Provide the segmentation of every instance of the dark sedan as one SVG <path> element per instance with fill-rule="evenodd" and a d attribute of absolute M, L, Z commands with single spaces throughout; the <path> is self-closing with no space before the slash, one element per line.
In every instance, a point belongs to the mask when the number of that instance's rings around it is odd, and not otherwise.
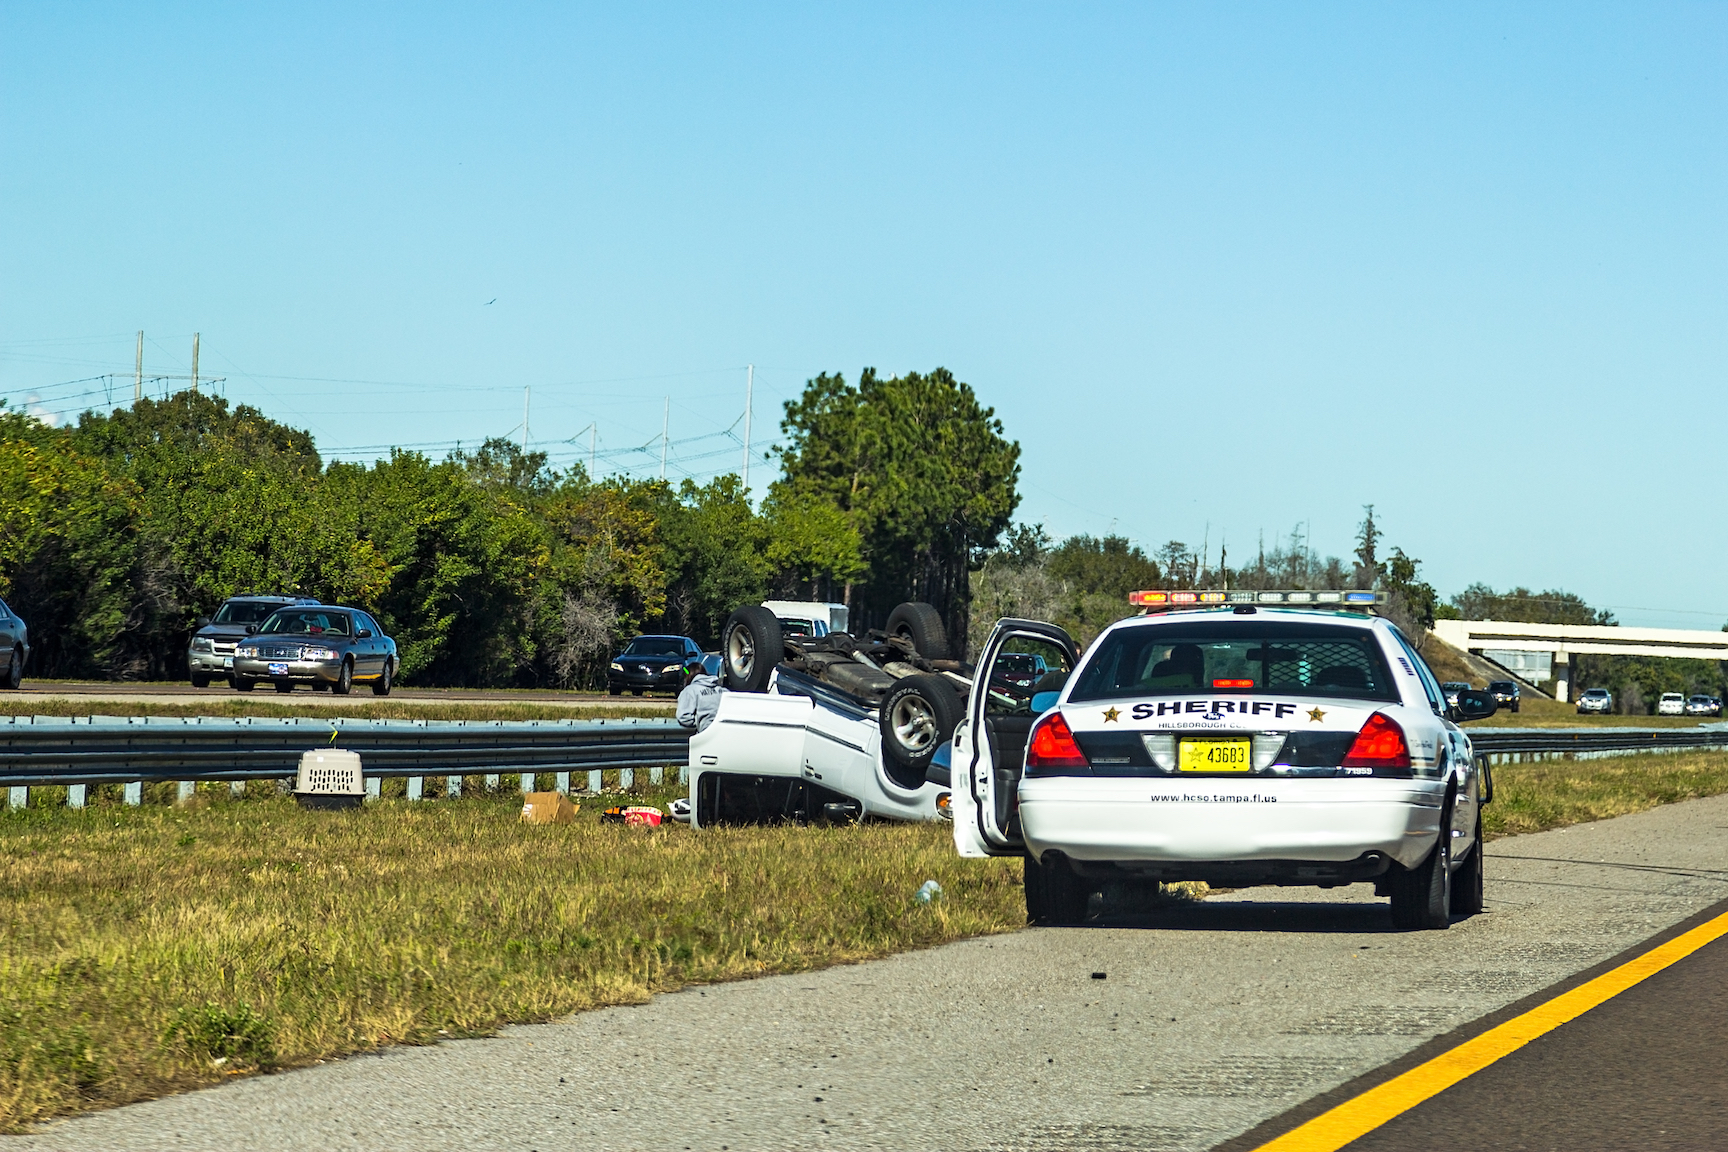
<path fill-rule="evenodd" d="M 389 695 L 398 666 L 397 647 L 372 617 L 358 609 L 335 606 L 297 606 L 275 610 L 261 625 L 248 628 L 249 636 L 236 646 L 232 682 L 236 690 L 249 691 L 260 681 L 270 681 L 278 692 L 292 692 L 296 684 L 309 683 L 315 690 L 325 688 L 341 696 L 350 693 L 355 682 L 368 683 L 376 696 Z"/>
<path fill-rule="evenodd" d="M 619 695 L 626 689 L 639 696 L 646 691 L 678 692 L 682 686 L 682 666 L 691 658 L 700 660 L 704 655 L 699 645 L 687 637 L 668 635 L 645 635 L 636 638 L 610 662 L 607 674 L 607 688 L 610 695 Z"/>
<path fill-rule="evenodd" d="M 24 621 L 13 613 L 4 602 L 0 600 L 0 645 L 5 662 L 5 670 L 0 679 L 0 688 L 13 689 L 20 687 L 25 663 L 30 650 L 27 627 Z"/>

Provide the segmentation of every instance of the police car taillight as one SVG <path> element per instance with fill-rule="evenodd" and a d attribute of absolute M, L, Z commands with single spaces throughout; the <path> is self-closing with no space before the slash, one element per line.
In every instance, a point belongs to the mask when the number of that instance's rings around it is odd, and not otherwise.
<path fill-rule="evenodd" d="M 1340 764 L 1345 767 L 1390 768 L 1410 768 L 1411 760 L 1408 744 L 1401 728 L 1394 720 L 1382 713 L 1376 712 L 1367 720 Z"/>
<path fill-rule="evenodd" d="M 1036 723 L 1030 735 L 1025 762 L 1026 768 L 1089 767 L 1088 762 L 1074 739 L 1072 732 L 1060 713 L 1054 711 L 1047 714 Z"/>

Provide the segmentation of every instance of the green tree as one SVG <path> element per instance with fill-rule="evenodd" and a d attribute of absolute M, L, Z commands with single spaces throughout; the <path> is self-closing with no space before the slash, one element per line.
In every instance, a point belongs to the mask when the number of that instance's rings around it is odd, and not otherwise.
<path fill-rule="evenodd" d="M 867 368 L 854 389 L 838 374 L 814 377 L 798 400 L 787 402 L 781 426 L 787 440 L 780 450 L 784 479 L 802 492 L 821 496 L 843 512 L 856 531 L 868 572 L 842 590 L 857 627 L 880 626 L 897 601 L 922 599 L 938 606 L 956 639 L 966 636 L 969 571 L 1008 525 L 1018 501 L 1019 446 L 1007 440 L 993 410 L 981 405 L 970 387 L 944 369 L 884 379 Z"/>

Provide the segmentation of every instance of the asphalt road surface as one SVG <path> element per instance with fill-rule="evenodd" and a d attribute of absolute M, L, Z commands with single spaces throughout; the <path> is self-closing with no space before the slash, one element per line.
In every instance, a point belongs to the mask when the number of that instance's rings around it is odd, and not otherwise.
<path fill-rule="evenodd" d="M 1728 1145 L 1728 1072 L 1719 1055 L 1728 1019 L 1728 939 L 1720 937 L 1695 952 L 1347 1144 L 1350 1152 L 1437 1152 L 1461 1148 L 1489 1148 L 1520 1152 L 1617 1152 L 1714 1149 Z M 1374 1086 L 1358 1082 L 1303 1106 L 1232 1143 L 1232 1148 L 1252 1149 L 1268 1137 Z M 1381 1083 L 1436 1052 L 1419 1052 L 1364 1078 Z M 1446 1050 L 1487 1028 L 1467 1027 L 1431 1045 Z M 1726 901 L 1699 918 L 1728 914 Z M 1548 1000 L 1548 990 L 1531 999 Z"/>
<path fill-rule="evenodd" d="M 967 1152 L 1203 1150 L 1224 1143 L 1468 1024 L 1613 957 L 1728 896 L 1728 797 L 1490 844 L 1488 912 L 1440 932 L 1397 934 L 1369 889 L 1250 890 L 1100 928 L 1030 930 L 865 964 L 663 995 L 644 1007 L 590 1012 L 556 1024 L 510 1029 L 495 1039 L 401 1049 L 78 1118 L 0 1144 L 0 1152 L 99 1149 L 955 1149 Z M 1608 1146 L 1593 1140 L 1554 1142 L 1525 1102 L 1552 1090 L 1571 1068 L 1542 1056 L 1558 1052 L 1600 1085 L 1614 1074 L 1616 1022 L 1658 1010 L 1658 1022 L 1636 1033 L 1648 1105 L 1597 1089 L 1596 1116 L 1620 1108 L 1633 1124 L 1658 1114 L 1721 1106 L 1720 1071 L 1680 1049 L 1652 1058 L 1691 1013 L 1701 1043 L 1723 1000 L 1697 985 L 1720 982 L 1720 950 L 1712 947 L 1619 1005 L 1612 1002 L 1454 1091 L 1523 1117 L 1530 1148 Z M 1423 1140 L 1439 1118 L 1457 1123 L 1448 1146 L 1506 1147 L 1501 1126 L 1440 1096 L 1408 1121 Z"/>

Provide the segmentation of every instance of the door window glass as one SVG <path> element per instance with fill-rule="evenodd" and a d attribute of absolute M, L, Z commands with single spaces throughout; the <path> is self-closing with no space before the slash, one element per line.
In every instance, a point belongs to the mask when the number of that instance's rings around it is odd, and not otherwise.
<path fill-rule="evenodd" d="M 992 661 L 987 689 L 986 712 L 994 716 L 1033 716 L 1031 704 L 1034 695 L 1047 691 L 1059 691 L 1071 670 L 1069 659 L 1060 646 L 1050 640 L 1030 635 L 1012 635 L 1005 640 Z"/>

